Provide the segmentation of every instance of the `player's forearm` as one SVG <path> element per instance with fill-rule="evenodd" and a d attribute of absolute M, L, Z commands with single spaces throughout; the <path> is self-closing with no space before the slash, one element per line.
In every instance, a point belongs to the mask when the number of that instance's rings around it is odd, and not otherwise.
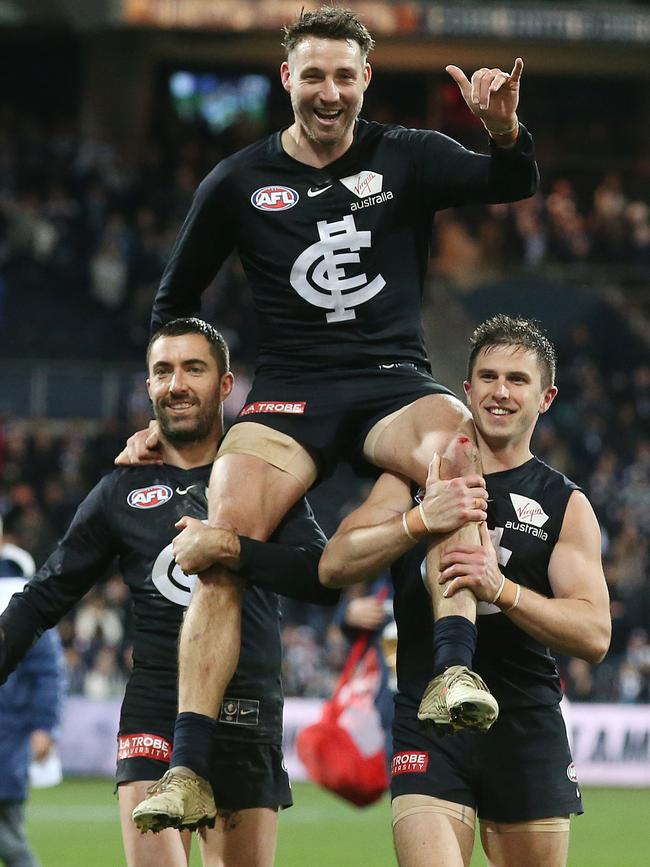
<path fill-rule="evenodd" d="M 192 204 L 179 233 L 164 271 L 152 310 L 151 329 L 152 334 L 162 325 L 177 317 L 200 316 L 201 296 L 233 248 L 234 242 L 235 221 L 224 205 L 219 186 L 219 172 L 214 170 L 199 186 L 194 196 Z"/>
<path fill-rule="evenodd" d="M 241 551 L 239 573 L 253 584 L 287 597 L 319 605 L 334 605 L 338 602 L 340 593 L 336 590 L 325 587 L 320 583 L 318 573 L 318 563 L 322 549 L 318 546 L 298 547 L 273 543 L 265 543 L 239 536 Z"/>
<path fill-rule="evenodd" d="M 151 315 L 150 332 L 153 335 L 164 325 L 176 318 L 198 316 L 200 312 L 200 298 L 190 294 L 177 291 L 170 279 L 165 282 L 162 282 L 155 297 Z"/>
<path fill-rule="evenodd" d="M 524 199 L 534 195 L 539 186 L 539 173 L 535 159 L 532 138 L 524 126 L 519 123 L 516 140 L 505 147 L 495 138 L 491 138 L 492 143 L 488 201 L 494 203 L 502 203 Z"/>
<path fill-rule="evenodd" d="M 563 598 L 546 598 L 527 588 L 521 587 L 516 607 L 508 611 L 517 598 L 517 584 L 507 579 L 497 604 L 518 627 L 555 652 L 580 658 L 592 664 L 601 662 L 608 650 L 611 634 L 611 621 L 588 600 Z"/>
<path fill-rule="evenodd" d="M 405 531 L 401 515 L 374 526 L 354 528 L 340 531 L 329 541 L 321 558 L 319 569 L 320 580 L 325 586 L 344 588 L 376 576 L 413 547 L 418 540 L 409 538 Z"/>

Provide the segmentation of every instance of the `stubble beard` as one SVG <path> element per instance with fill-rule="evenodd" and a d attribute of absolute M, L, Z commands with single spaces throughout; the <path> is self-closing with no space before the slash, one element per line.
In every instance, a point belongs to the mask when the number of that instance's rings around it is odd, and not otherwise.
<path fill-rule="evenodd" d="M 208 439 L 212 434 L 219 417 L 220 409 L 208 409 L 202 408 L 192 421 L 171 419 L 164 405 L 159 404 L 155 408 L 155 415 L 160 427 L 161 435 L 172 445 L 180 445 L 194 443 Z"/>
<path fill-rule="evenodd" d="M 354 127 L 354 123 L 361 111 L 363 102 L 361 98 L 354 109 L 350 108 L 343 109 L 343 122 L 336 134 L 321 132 L 317 127 L 318 122 L 315 118 L 312 108 L 306 109 L 294 105 L 294 113 L 298 119 L 301 127 L 310 142 L 319 146 L 333 149 L 341 143 Z"/>

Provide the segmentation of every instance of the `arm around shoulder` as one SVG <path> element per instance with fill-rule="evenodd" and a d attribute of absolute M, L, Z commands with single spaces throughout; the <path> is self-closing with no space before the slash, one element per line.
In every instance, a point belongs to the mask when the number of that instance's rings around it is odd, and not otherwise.
<path fill-rule="evenodd" d="M 391 473 L 384 473 L 375 484 L 367 500 L 344 520 L 326 546 L 319 567 L 320 582 L 327 587 L 345 587 L 375 577 L 394 561 L 413 547 L 417 540 L 407 534 L 403 522 L 403 513 L 413 505 L 409 482 L 401 477 Z"/>

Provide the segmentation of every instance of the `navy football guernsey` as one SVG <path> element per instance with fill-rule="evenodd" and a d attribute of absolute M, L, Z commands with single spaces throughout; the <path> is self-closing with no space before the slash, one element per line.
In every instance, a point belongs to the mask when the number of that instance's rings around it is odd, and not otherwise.
<path fill-rule="evenodd" d="M 563 475 L 534 457 L 521 466 L 510 470 L 485 475 L 489 497 L 488 525 L 501 570 L 510 579 L 547 597 L 553 596 L 548 579 L 548 567 L 552 552 L 560 534 L 568 501 L 577 486 Z M 478 637 L 473 669 L 483 677 L 503 710 L 507 708 L 557 704 L 561 698 L 560 685 L 554 658 L 548 649 L 517 626 L 494 605 L 479 601 L 477 621 Z M 394 608 L 399 632 L 397 659 L 398 689 L 397 704 L 417 709 L 424 689 L 433 676 L 433 623 L 430 598 L 423 579 L 424 546 L 419 545 L 393 565 L 395 592 Z"/>
<path fill-rule="evenodd" d="M 387 360 L 427 366 L 420 312 L 434 213 L 440 209 L 468 204 L 510 202 L 533 195 L 539 182 L 530 133 L 521 125 L 518 141 L 510 150 L 491 145 L 490 156 L 471 152 L 443 134 L 358 120 L 353 143 L 345 154 L 321 170 L 296 161 L 285 152 L 278 132 L 223 160 L 200 184 L 165 271 L 153 307 L 152 330 L 176 317 L 199 315 L 201 295 L 233 249 L 238 252 L 253 293 L 260 335 L 257 367 L 305 368 L 370 366 Z"/>
<path fill-rule="evenodd" d="M 179 631 L 196 576 L 187 577 L 174 562 L 171 542 L 178 532 L 174 525 L 184 514 L 203 519 L 207 517 L 207 487 L 212 468 L 211 464 L 187 470 L 167 465 L 117 469 L 104 477 L 83 501 L 63 539 L 20 597 L 15 595 L 0 620 L 8 636 L 8 663 L 14 664 L 43 630 L 57 623 L 107 571 L 116 559 L 132 597 L 134 617 L 133 670 L 125 692 L 121 729 L 129 730 L 130 719 L 172 725 L 177 713 L 177 648 Z M 278 595 L 254 585 L 248 588 L 243 606 L 241 651 L 237 671 L 227 688 L 226 697 L 251 700 L 256 710 L 255 725 L 246 725 L 244 738 L 279 743 L 282 727 L 281 651 Z M 267 546 L 290 546 L 293 556 L 303 557 L 305 570 L 315 571 L 325 540 L 305 499 L 290 511 Z M 242 563 L 263 555 L 263 545 L 242 537 Z M 217 736 L 237 739 L 244 729 L 228 723 L 222 710 Z"/>

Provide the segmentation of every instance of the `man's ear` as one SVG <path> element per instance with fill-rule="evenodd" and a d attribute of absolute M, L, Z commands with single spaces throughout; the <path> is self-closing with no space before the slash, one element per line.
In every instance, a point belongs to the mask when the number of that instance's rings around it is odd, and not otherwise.
<path fill-rule="evenodd" d="M 471 385 L 469 381 L 465 380 L 463 383 L 463 389 L 465 394 L 467 406 L 471 406 Z"/>
<path fill-rule="evenodd" d="M 545 391 L 542 397 L 540 404 L 539 413 L 542 414 L 546 412 L 550 407 L 556 396 L 558 392 L 558 388 L 555 386 L 549 386 Z"/>
<path fill-rule="evenodd" d="M 364 93 L 368 86 L 372 77 L 373 72 L 370 64 L 366 61 L 364 65 L 363 73 L 364 87 Z"/>
<path fill-rule="evenodd" d="M 228 372 L 222 376 L 220 384 L 220 402 L 222 403 L 231 393 L 234 386 L 234 377 L 232 372 Z"/>
<path fill-rule="evenodd" d="M 281 82 L 283 87 L 285 91 L 289 92 L 291 87 L 291 75 L 288 61 L 283 61 L 280 67 L 280 72 Z"/>

